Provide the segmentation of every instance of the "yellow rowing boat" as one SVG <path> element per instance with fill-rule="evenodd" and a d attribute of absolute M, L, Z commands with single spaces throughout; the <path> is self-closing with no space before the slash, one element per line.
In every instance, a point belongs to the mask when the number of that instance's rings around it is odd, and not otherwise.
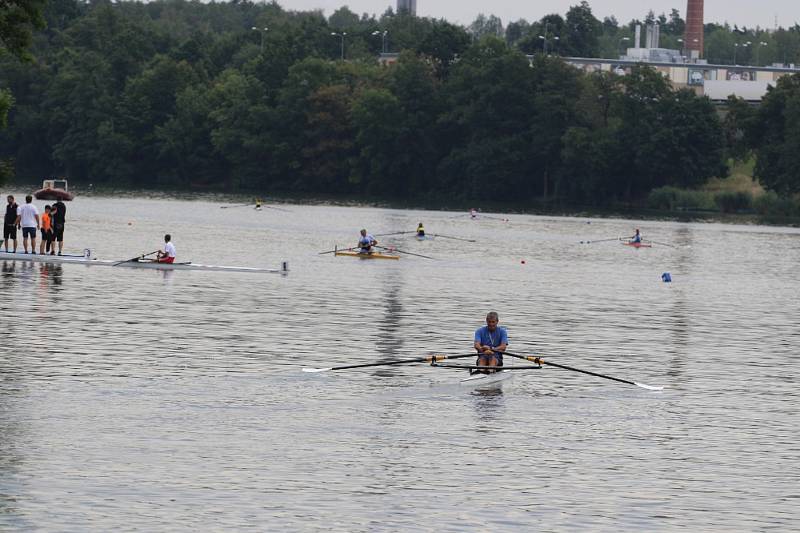
<path fill-rule="evenodd" d="M 363 259 L 383 259 L 398 260 L 401 258 L 399 256 L 395 255 L 386 254 L 378 252 L 365 253 L 361 253 L 357 251 L 341 250 L 343 251 L 336 251 L 335 254 L 337 256 L 342 256 L 357 257 Z"/>

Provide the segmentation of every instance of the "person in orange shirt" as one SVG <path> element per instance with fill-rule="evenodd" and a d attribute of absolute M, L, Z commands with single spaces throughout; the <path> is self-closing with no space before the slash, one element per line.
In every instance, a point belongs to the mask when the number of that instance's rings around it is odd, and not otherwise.
<path fill-rule="evenodd" d="M 44 214 L 42 215 L 40 228 L 41 234 L 40 254 L 50 253 L 50 255 L 54 255 L 55 249 L 52 245 L 53 239 L 51 206 L 46 204 Z"/>

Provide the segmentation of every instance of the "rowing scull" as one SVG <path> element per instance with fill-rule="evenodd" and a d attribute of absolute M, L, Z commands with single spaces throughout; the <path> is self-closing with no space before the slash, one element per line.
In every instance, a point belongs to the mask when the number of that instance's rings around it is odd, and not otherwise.
<path fill-rule="evenodd" d="M 265 273 L 279 273 L 284 274 L 288 273 L 288 262 L 283 262 L 280 269 L 272 269 L 253 267 L 210 265 L 189 262 L 169 263 L 161 263 L 153 261 L 119 261 L 95 259 L 87 256 L 71 255 L 51 255 L 16 253 L 4 252 L 0 251 L 0 260 L 17 260 L 33 262 L 69 264 L 82 264 L 92 266 L 108 266 L 162 270 L 170 271 L 175 270 L 213 271 L 228 272 Z"/>

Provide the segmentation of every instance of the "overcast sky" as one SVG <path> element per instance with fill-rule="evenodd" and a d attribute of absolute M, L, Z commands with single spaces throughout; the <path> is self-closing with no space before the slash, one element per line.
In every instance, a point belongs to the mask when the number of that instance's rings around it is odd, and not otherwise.
<path fill-rule="evenodd" d="M 468 0 L 417 0 L 418 15 L 444 19 L 466 25 L 480 13 L 493 14 L 501 18 L 504 24 L 522 18 L 530 21 L 537 20 L 546 14 L 556 12 L 563 15 L 570 6 L 577 4 L 581 0 L 556 0 L 533 2 L 529 0 L 496 0 L 490 1 Z M 776 16 L 779 26 L 791 26 L 800 21 L 800 0 L 705 0 L 705 22 L 727 22 L 741 26 L 753 27 L 757 26 L 773 28 Z M 674 6 L 685 18 L 686 0 L 590 0 L 589 3 L 596 17 L 601 20 L 606 16 L 613 15 L 621 22 L 627 22 L 634 18 L 642 19 L 650 8 L 657 14 L 668 13 Z M 356 13 L 382 14 L 388 6 L 396 7 L 396 0 L 277 0 L 285 9 L 296 10 L 323 9 L 327 15 L 345 4 Z"/>

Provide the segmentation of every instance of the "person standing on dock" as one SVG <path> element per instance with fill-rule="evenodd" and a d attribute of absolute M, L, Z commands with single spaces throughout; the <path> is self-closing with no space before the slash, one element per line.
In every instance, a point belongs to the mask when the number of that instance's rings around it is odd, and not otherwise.
<path fill-rule="evenodd" d="M 16 224 L 22 229 L 23 245 L 26 255 L 28 252 L 28 239 L 30 236 L 31 244 L 31 253 L 36 255 L 36 234 L 40 224 L 40 220 L 37 208 L 32 202 L 32 195 L 26 195 L 26 204 L 18 209 Z"/>
<path fill-rule="evenodd" d="M 377 245 L 377 240 L 370 234 L 368 234 L 366 229 L 362 229 L 360 232 L 361 237 L 359 239 L 357 247 L 360 249 L 360 253 L 368 254 L 372 252 L 372 247 Z"/>
<path fill-rule="evenodd" d="M 55 252 L 53 244 L 52 246 L 53 240 L 51 206 L 46 204 L 41 220 L 41 240 L 39 253 L 42 254 L 48 253 L 52 256 Z"/>
<path fill-rule="evenodd" d="M 18 226 L 17 221 L 18 209 L 18 205 L 15 201 L 14 196 L 10 195 L 7 198 L 7 205 L 4 219 L 3 240 L 6 252 L 9 252 L 9 241 L 13 241 L 13 253 L 16 253 L 17 249 L 17 232 Z"/>
<path fill-rule="evenodd" d="M 171 241 L 171 235 L 167 233 L 164 237 L 165 244 L 163 251 L 158 251 L 156 261 L 160 263 L 174 263 L 176 256 L 176 250 L 174 245 Z"/>
<path fill-rule="evenodd" d="M 60 197 L 52 207 L 51 214 L 51 219 L 53 230 L 53 239 L 58 242 L 58 255 L 62 255 L 65 224 L 66 207 Z M 53 249 L 56 247 L 53 244 Z"/>
<path fill-rule="evenodd" d="M 474 347 L 478 353 L 477 366 L 483 366 L 496 367 L 503 366 L 503 360 L 502 353 L 506 350 L 508 343 L 508 337 L 506 329 L 498 326 L 499 321 L 499 317 L 497 313 L 493 311 L 487 314 L 486 319 L 486 326 L 482 327 L 475 331 L 474 340 Z M 488 374 L 496 370 L 482 371 Z"/>

